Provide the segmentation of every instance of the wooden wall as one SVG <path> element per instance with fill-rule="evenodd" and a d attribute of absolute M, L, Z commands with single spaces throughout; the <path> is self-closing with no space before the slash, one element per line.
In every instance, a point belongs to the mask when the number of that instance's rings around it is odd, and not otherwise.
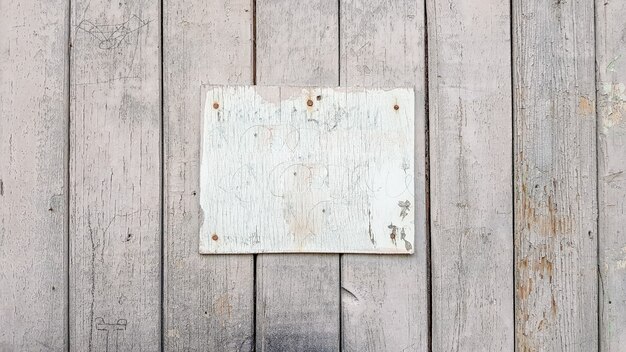
<path fill-rule="evenodd" d="M 624 0 L 271 0 L 71 0 L 0 0 L 0 351 L 488 351 L 626 351 L 626 25 Z M 426 183 L 419 183 L 415 203 L 428 205 L 418 217 L 414 256 L 344 255 L 198 255 L 199 126 L 200 94 L 202 84 L 314 85 L 327 86 L 415 86 L 416 112 L 427 123 L 416 127 L 416 152 L 428 162 L 414 165 Z"/>

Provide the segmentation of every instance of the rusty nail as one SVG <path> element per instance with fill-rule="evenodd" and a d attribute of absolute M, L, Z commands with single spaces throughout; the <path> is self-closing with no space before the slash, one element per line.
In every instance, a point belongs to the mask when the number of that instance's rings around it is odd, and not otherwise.
<path fill-rule="evenodd" d="M 213 108 L 216 109 L 220 108 L 219 107 L 219 103 L 218 102 L 214 102 L 213 104 Z"/>
<path fill-rule="evenodd" d="M 213 239 L 211 240 L 217 241 L 218 240 L 218 236 L 215 234 L 213 234 L 211 238 Z"/>
<path fill-rule="evenodd" d="M 308 101 L 307 99 L 307 106 L 311 107 L 313 106 L 313 102 L 310 98 Z"/>
<path fill-rule="evenodd" d="M 393 110 L 399 110 L 399 107 L 396 103 L 393 108 L 395 109 Z"/>

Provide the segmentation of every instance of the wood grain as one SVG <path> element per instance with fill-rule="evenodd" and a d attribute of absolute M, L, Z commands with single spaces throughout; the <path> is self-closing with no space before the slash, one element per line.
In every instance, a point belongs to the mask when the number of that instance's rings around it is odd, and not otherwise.
<path fill-rule="evenodd" d="M 427 4 L 428 29 L 431 217 L 432 287 L 432 349 L 438 351 L 513 351 L 513 303 L 512 172 L 512 161 L 510 22 L 509 1 L 500 0 L 443 2 L 430 0 Z"/>
<path fill-rule="evenodd" d="M 70 192 L 70 350 L 75 351 L 155 351 L 160 349 L 161 323 L 160 319 L 161 273 L 161 179 L 160 40 L 160 5 L 154 1 L 79 1 L 72 1 L 71 18 L 71 77 Z"/>
<path fill-rule="evenodd" d="M 252 0 L 173 1 L 167 0 L 164 4 L 164 112 L 165 177 L 164 300 L 164 348 L 168 351 L 252 351 L 254 347 L 254 269 L 252 256 L 203 256 L 198 253 L 198 234 L 201 216 L 198 200 L 200 163 L 201 84 L 251 84 L 253 76 L 252 26 L 253 18 Z"/>
<path fill-rule="evenodd" d="M 340 326 L 339 255 L 259 255 L 257 259 L 257 284 L 256 349 L 261 352 L 306 351 L 339 351 Z M 335 0 L 256 0 L 256 41 L 257 85 L 320 85 L 335 86 L 338 82 L 338 7 Z"/>
<path fill-rule="evenodd" d="M 598 180 L 599 214 L 598 238 L 599 252 L 599 284 L 600 350 L 604 352 L 615 351 L 624 351 L 626 347 L 626 282 L 623 278 L 626 274 L 626 97 L 626 23 L 623 18 L 626 11 L 626 1 L 596 1 L 596 31 L 597 93 L 598 121 L 597 125 L 598 145 Z"/>
<path fill-rule="evenodd" d="M 0 1 L 0 251 L 0 351 L 67 350 L 67 242 L 68 78 L 68 3 L 64 1 L 24 1 Z"/>
<path fill-rule="evenodd" d="M 594 13 L 593 2 L 580 0 L 568 1 L 539 1 L 535 2 L 515 0 L 513 4 L 514 129 L 515 187 L 516 346 L 518 351 L 593 351 L 598 349 L 596 231 L 597 222 L 596 185 L 596 129 L 594 57 Z"/>
<path fill-rule="evenodd" d="M 415 206 L 415 254 L 405 257 L 342 255 L 342 350 L 347 351 L 428 351 L 428 291 L 426 213 L 426 192 L 425 177 L 426 173 L 425 116 L 425 11 L 424 4 L 416 1 L 383 1 L 374 6 L 368 0 L 350 0 L 340 2 L 341 14 L 341 59 L 340 63 L 342 86 L 415 86 L 415 92 L 415 196 L 413 202 Z"/>

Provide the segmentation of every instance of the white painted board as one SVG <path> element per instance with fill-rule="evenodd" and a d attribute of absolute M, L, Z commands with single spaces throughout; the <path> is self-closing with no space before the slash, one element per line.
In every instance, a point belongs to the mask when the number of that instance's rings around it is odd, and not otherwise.
<path fill-rule="evenodd" d="M 204 95 L 201 138 L 200 203 L 202 222 L 200 230 L 200 253 L 277 253 L 297 252 L 409 254 L 414 252 L 414 93 L 412 88 L 389 89 L 208 86 Z"/>

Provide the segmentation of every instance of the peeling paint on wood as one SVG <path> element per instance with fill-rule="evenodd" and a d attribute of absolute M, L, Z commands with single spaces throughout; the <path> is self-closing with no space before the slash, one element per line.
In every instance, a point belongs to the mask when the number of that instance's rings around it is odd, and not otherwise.
<path fill-rule="evenodd" d="M 199 202 L 203 213 L 200 241 L 201 253 L 338 252 L 412 253 L 414 239 L 414 185 L 414 101 L 412 89 L 374 89 L 243 87 L 209 87 L 205 97 L 203 120 Z"/>
<path fill-rule="evenodd" d="M 560 1 L 535 1 L 513 0 L 514 126 L 515 254 L 516 301 L 515 312 L 516 350 L 521 352 L 544 351 L 596 351 L 598 347 L 597 299 L 596 204 L 596 137 L 594 59 L 594 13 L 593 2 L 582 0 Z"/>

